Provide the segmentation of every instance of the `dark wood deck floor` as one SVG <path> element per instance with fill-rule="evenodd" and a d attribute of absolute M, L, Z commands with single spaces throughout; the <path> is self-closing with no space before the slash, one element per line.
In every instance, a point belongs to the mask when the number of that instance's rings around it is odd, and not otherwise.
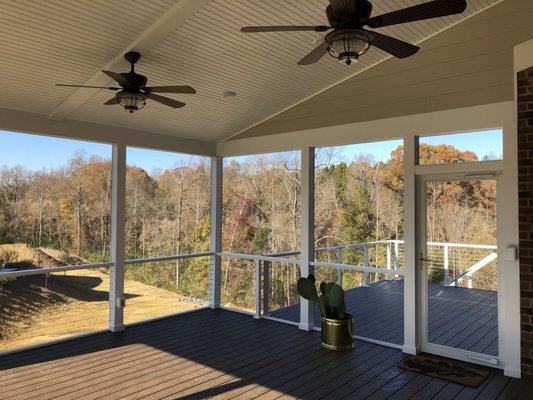
<path fill-rule="evenodd" d="M 457 287 L 446 287 L 432 283 L 429 287 L 429 342 L 495 356 L 498 356 L 498 333 L 497 292 Z M 347 310 L 356 316 L 355 335 L 396 344 L 403 344 L 404 313 L 403 280 L 383 280 L 369 286 L 348 290 L 346 294 Z M 299 304 L 272 312 L 271 316 L 295 322 L 299 322 Z M 315 320 L 319 320 L 319 312 L 315 310 Z"/>
<path fill-rule="evenodd" d="M 396 368 L 404 356 L 399 350 L 358 341 L 355 351 L 333 352 L 319 348 L 319 332 L 303 332 L 292 326 L 267 320 L 254 320 L 250 316 L 223 310 L 202 310 L 197 312 L 130 327 L 124 332 L 116 334 L 104 333 L 7 356 L 0 357 L 0 399 L 194 399 L 215 398 L 262 399 L 287 398 L 318 399 L 482 399 L 525 398 L 526 384 L 522 381 L 504 377 L 500 372 L 493 371 L 480 388 L 473 389 Z"/>

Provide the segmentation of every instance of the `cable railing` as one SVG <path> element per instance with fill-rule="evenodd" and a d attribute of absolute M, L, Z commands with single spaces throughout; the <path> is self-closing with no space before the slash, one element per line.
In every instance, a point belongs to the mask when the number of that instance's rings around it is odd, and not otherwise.
<path fill-rule="evenodd" d="M 345 273 L 349 271 L 363 274 L 361 286 L 366 287 L 371 285 L 370 278 L 372 274 L 375 278 L 374 283 L 383 279 L 402 279 L 404 272 L 404 240 L 385 240 L 369 242 L 344 244 L 326 247 L 316 248 L 314 254 L 318 257 L 327 253 L 334 254 L 327 261 L 319 260 L 311 262 L 312 267 L 337 269 L 337 282 L 342 285 Z M 474 275 L 488 266 L 495 260 L 497 247 L 493 245 L 486 245 L 434 242 L 428 242 L 427 247 L 433 266 L 438 265 L 442 267 L 443 275 L 441 284 L 445 286 L 457 286 L 467 280 L 468 288 L 472 288 L 472 281 Z M 272 263 L 278 263 L 288 265 L 300 265 L 301 261 L 298 257 L 290 258 L 301 254 L 299 250 L 261 255 L 222 252 L 217 255 L 224 257 L 255 261 L 255 282 L 254 287 L 255 307 L 254 318 L 268 317 L 270 313 L 270 303 L 269 299 Z M 361 259 L 357 264 L 349 261 L 354 259 Z M 361 252 L 358 257 L 353 251 Z"/>
<path fill-rule="evenodd" d="M 231 252 L 204 252 L 147 258 L 125 260 L 124 265 L 134 267 L 143 264 L 167 262 L 217 256 L 222 258 L 247 260 L 254 263 L 255 282 L 249 281 L 253 288 L 254 308 L 252 313 L 255 318 L 266 318 L 281 320 L 271 315 L 280 305 L 283 299 L 285 305 L 293 306 L 300 300 L 295 288 L 300 268 L 293 269 L 301 264 L 300 251 L 292 251 L 272 254 L 259 255 Z M 367 287 L 384 279 L 391 280 L 403 279 L 404 271 L 404 242 L 400 240 L 386 240 L 363 243 L 343 244 L 315 249 L 316 259 L 309 264 L 316 268 L 330 269 L 341 285 L 345 279 L 345 273 L 356 274 L 360 286 Z M 437 267 L 436 282 L 445 286 L 455 286 L 466 285 L 471 289 L 473 279 L 485 268 L 495 264 L 497 247 L 492 245 L 428 242 L 427 247 L 432 266 Z M 99 269 L 106 275 L 115 264 L 111 261 L 101 263 L 66 265 L 38 268 L 0 270 L 0 279 L 13 279 L 21 277 L 43 275 L 47 277 L 56 273 Z M 283 269 L 276 270 L 276 283 L 282 275 L 284 284 L 290 285 L 290 289 L 284 287 L 284 294 L 272 296 L 272 271 L 281 265 Z M 290 323 L 297 323 L 293 321 L 282 321 Z"/>

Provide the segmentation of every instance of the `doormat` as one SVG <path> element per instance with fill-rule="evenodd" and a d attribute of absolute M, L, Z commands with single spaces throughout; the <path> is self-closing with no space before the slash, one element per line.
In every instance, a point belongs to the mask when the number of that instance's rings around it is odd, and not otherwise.
<path fill-rule="evenodd" d="M 423 356 L 410 356 L 403 361 L 398 367 L 404 369 L 427 375 L 428 376 L 441 379 L 475 388 L 479 387 L 484 380 L 490 375 L 490 371 L 480 368 L 471 367 L 457 362 L 445 360 L 438 358 Z"/>

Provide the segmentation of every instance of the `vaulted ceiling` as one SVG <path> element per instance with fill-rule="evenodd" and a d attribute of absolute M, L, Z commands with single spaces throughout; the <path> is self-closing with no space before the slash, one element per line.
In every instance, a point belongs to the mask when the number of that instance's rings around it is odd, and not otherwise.
<path fill-rule="evenodd" d="M 223 140 L 387 59 L 387 54 L 372 48 L 358 64 L 347 67 L 328 57 L 312 66 L 297 66 L 296 62 L 314 48 L 322 35 L 314 32 L 243 35 L 239 30 L 241 26 L 287 24 L 310 25 L 327 23 L 324 12 L 329 0 L 152 0 L 148 1 L 98 0 L 0 0 L 0 67 L 2 87 L 0 107 L 43 114 L 55 119 L 68 118 L 212 142 Z M 78 89 L 55 87 L 56 83 L 84 84 L 91 83 L 108 84 L 110 80 L 99 72 L 102 68 L 125 71 L 128 65 L 120 58 L 124 52 L 133 48 L 144 53 L 136 71 L 148 76 L 152 85 L 191 85 L 197 89 L 198 95 L 168 95 L 187 103 L 187 107 L 175 110 L 150 101 L 140 113 L 128 114 L 118 106 L 102 106 L 114 93 L 104 90 Z M 499 0 L 469 0 L 468 10 L 462 15 L 385 28 L 379 31 L 413 43 L 420 43 L 453 25 L 499 2 Z M 374 15 L 421 3 L 421 0 L 374 0 Z M 227 99 L 222 96 L 228 90 L 237 92 L 237 98 Z"/>

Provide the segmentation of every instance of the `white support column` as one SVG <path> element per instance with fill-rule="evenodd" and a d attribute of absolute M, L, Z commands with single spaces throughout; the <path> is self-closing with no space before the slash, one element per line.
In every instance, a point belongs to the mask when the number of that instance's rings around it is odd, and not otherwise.
<path fill-rule="evenodd" d="M 310 274 L 314 272 L 314 268 L 308 264 L 314 260 L 314 189 L 315 167 L 315 150 L 312 146 L 301 150 L 301 169 L 302 167 L 301 180 L 302 183 L 301 192 L 301 261 L 300 272 L 302 277 L 306 277 Z M 313 327 L 313 304 L 307 300 L 300 297 L 300 321 L 299 325 L 300 329 L 310 331 Z"/>
<path fill-rule="evenodd" d="M 110 250 L 111 260 L 114 264 L 110 269 L 109 308 L 109 329 L 114 332 L 121 331 L 124 329 L 124 309 L 125 305 L 124 288 L 124 270 L 125 248 L 125 203 L 126 181 L 126 147 L 121 144 L 114 144 L 112 148 L 112 184 L 111 191 L 112 195 L 111 216 L 111 237 Z"/>
<path fill-rule="evenodd" d="M 220 307 L 221 295 L 221 257 L 217 255 L 222 251 L 222 201 L 223 179 L 223 158 L 219 157 L 211 157 L 211 204 L 210 251 L 216 254 L 211 256 L 209 270 L 209 306 L 214 309 Z"/>
<path fill-rule="evenodd" d="M 397 240 L 395 240 L 394 245 L 394 250 L 395 266 L 395 270 L 400 270 L 400 264 L 399 241 Z M 400 277 L 399 275 L 395 275 L 395 279 L 399 279 Z"/>
<path fill-rule="evenodd" d="M 415 169 L 418 159 L 418 149 L 417 140 L 415 136 L 410 135 L 404 138 L 404 236 L 404 322 L 404 343 L 403 352 L 410 354 L 416 354 L 420 346 L 420 333 L 418 323 L 418 317 L 417 290 L 419 290 L 417 282 L 418 278 L 417 227 L 417 201 L 418 191 L 415 173 Z"/>

